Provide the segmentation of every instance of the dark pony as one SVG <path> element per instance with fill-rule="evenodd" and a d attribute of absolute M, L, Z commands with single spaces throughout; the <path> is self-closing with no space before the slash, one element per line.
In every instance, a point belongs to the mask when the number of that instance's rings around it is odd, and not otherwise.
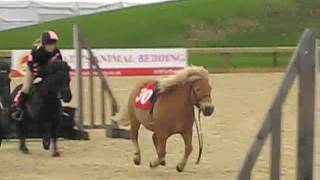
<path fill-rule="evenodd" d="M 71 102 L 72 96 L 70 89 L 70 79 L 69 72 L 70 68 L 66 62 L 60 61 L 54 61 L 56 62 L 51 62 L 42 69 L 45 75 L 41 82 L 37 82 L 32 88 L 29 96 L 25 105 L 25 112 L 22 120 L 17 121 L 17 130 L 20 141 L 19 148 L 21 152 L 26 153 L 30 153 L 26 145 L 25 139 L 28 133 L 28 125 L 32 125 L 34 123 L 40 124 L 41 130 L 43 134 L 43 147 L 46 151 L 50 149 L 50 140 L 52 143 L 52 156 L 55 157 L 59 156 L 60 154 L 57 147 L 57 132 L 60 119 L 62 111 L 62 107 L 61 100 L 65 102 Z M 21 88 L 21 84 L 20 86 L 16 87 L 11 96 L 12 101 Z"/>

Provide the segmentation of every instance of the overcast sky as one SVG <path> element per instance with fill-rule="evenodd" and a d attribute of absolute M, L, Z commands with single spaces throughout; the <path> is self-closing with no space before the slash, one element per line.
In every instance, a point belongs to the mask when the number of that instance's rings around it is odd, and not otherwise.
<path fill-rule="evenodd" d="M 15 2 L 20 1 L 33 1 L 40 2 L 38 1 L 43 2 L 100 2 L 109 3 L 124 2 L 141 3 L 147 3 L 158 2 L 169 1 L 167 0 L 15 0 Z M 2 1 L 10 2 L 12 3 L 14 1 L 6 0 L 0 0 L 0 1 L 4 2 Z"/>

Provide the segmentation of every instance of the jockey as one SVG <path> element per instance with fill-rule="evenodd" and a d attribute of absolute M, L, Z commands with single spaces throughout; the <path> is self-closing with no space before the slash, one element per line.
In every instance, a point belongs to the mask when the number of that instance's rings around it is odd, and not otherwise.
<path fill-rule="evenodd" d="M 32 48 L 31 53 L 28 57 L 28 64 L 27 62 L 28 67 L 24 78 L 24 82 L 21 90 L 19 95 L 15 99 L 15 105 L 17 110 L 12 115 L 13 119 L 20 120 L 24 117 L 23 116 L 24 105 L 31 87 L 36 78 L 40 80 L 45 75 L 42 71 L 42 68 L 47 65 L 50 61 L 62 60 L 62 57 L 60 51 L 56 46 L 59 39 L 57 34 L 53 31 L 46 31 L 42 33 L 42 34 L 40 39 L 36 41 Z"/>

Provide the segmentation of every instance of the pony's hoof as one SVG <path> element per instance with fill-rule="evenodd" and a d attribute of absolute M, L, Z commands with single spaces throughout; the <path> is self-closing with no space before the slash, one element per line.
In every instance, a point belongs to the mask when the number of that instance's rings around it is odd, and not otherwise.
<path fill-rule="evenodd" d="M 177 172 L 182 172 L 184 170 L 184 166 L 183 168 L 179 163 L 176 167 Z"/>
<path fill-rule="evenodd" d="M 162 166 L 166 166 L 166 161 L 161 161 L 160 164 Z"/>
<path fill-rule="evenodd" d="M 141 163 L 141 157 L 140 153 L 135 153 L 134 156 L 133 160 L 135 165 L 140 165 Z"/>
<path fill-rule="evenodd" d="M 158 167 L 159 164 L 154 163 L 151 161 L 150 160 L 149 166 L 150 168 L 154 168 Z"/>
<path fill-rule="evenodd" d="M 134 164 L 136 165 L 140 165 L 141 163 L 141 162 L 140 158 L 136 158 L 138 157 L 134 158 Z"/>
<path fill-rule="evenodd" d="M 51 156 L 54 157 L 60 157 L 60 153 L 58 152 L 54 152 L 54 154 L 53 152 Z"/>
<path fill-rule="evenodd" d="M 29 154 L 30 153 L 27 147 L 20 147 L 20 151 L 24 154 Z"/>
<path fill-rule="evenodd" d="M 43 143 L 43 147 L 45 150 L 49 150 L 50 148 L 50 141 L 48 141 L 44 139 L 43 140 L 42 145 Z"/>
<path fill-rule="evenodd" d="M 139 166 L 141 163 L 139 159 L 134 158 L 133 161 L 135 165 Z"/>

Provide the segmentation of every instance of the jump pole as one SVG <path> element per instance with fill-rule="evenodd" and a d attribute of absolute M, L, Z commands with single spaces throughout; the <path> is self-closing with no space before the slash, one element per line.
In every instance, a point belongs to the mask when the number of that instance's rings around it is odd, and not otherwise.
<path fill-rule="evenodd" d="M 76 24 L 74 24 L 73 27 L 73 43 L 75 51 L 76 59 L 76 69 L 77 87 L 77 96 L 76 113 L 76 117 L 77 117 L 76 121 L 80 129 L 83 129 L 83 96 L 82 98 L 83 93 L 82 74 L 81 75 L 82 67 L 82 57 L 81 46 L 79 36 L 79 26 Z"/>

